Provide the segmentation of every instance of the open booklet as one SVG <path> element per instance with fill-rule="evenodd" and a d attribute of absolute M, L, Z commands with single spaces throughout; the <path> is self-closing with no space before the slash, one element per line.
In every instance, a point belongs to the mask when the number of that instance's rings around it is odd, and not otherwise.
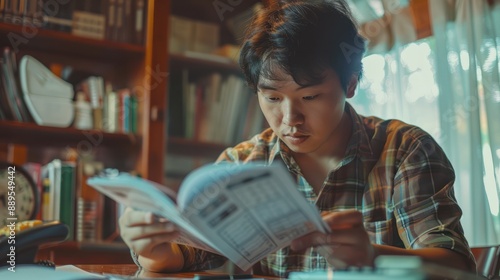
<path fill-rule="evenodd" d="M 89 178 L 86 183 L 118 202 L 137 209 L 152 212 L 171 221 L 179 227 L 182 235 L 174 242 L 192 246 L 223 255 L 245 271 L 268 254 L 289 245 L 291 241 L 310 232 L 317 231 L 326 232 L 327 228 L 315 206 L 307 201 L 296 188 L 296 184 L 283 164 L 278 163 L 267 166 L 260 162 L 243 164 L 225 163 L 203 166 L 191 172 L 182 183 L 177 194 L 165 186 L 125 173 L 110 174 Z"/>

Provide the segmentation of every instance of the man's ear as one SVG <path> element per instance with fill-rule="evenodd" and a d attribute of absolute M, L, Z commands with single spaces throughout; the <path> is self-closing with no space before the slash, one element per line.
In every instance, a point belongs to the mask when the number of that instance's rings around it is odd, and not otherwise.
<path fill-rule="evenodd" d="M 348 85 L 347 88 L 346 94 L 346 98 L 351 98 L 354 96 L 356 88 L 358 83 L 358 79 L 357 75 L 352 75 Z"/>

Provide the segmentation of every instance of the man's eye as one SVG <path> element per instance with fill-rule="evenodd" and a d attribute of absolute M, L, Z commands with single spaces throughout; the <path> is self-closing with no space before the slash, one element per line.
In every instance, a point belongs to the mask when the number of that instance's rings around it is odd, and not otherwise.
<path fill-rule="evenodd" d="M 268 100 L 272 102 L 275 102 L 281 100 L 277 97 L 267 97 Z"/>
<path fill-rule="evenodd" d="M 316 99 L 319 95 L 314 95 L 312 96 L 306 96 L 302 98 L 305 100 L 312 100 Z"/>

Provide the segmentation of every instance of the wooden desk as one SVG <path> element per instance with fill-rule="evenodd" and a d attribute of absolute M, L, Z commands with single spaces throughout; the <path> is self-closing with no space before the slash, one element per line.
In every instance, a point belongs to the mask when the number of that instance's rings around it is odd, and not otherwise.
<path fill-rule="evenodd" d="M 127 264 L 121 264 L 113 265 L 109 264 L 103 265 L 74 265 L 77 267 L 86 271 L 99 274 L 112 274 L 128 276 L 133 276 L 137 274 L 138 268 L 134 263 L 133 265 Z M 163 278 L 167 277 L 172 278 L 193 278 L 197 274 L 211 275 L 224 274 L 220 272 L 215 271 L 199 272 L 171 273 L 157 273 L 142 271 L 136 276 L 147 278 Z M 272 280 L 276 280 L 281 278 L 270 277 L 266 277 L 254 276 L 256 278 L 262 278 Z"/>
<path fill-rule="evenodd" d="M 47 246 L 42 246 L 37 253 L 36 260 L 48 260 L 52 261 L 58 265 L 81 264 L 109 263 L 118 264 L 134 264 L 130 254 L 130 249 L 125 244 L 95 243 L 66 242 L 55 244 L 51 244 Z"/>
<path fill-rule="evenodd" d="M 426 279 L 435 280 L 449 279 L 462 280 L 484 280 L 485 278 L 481 277 L 461 271 L 456 270 L 435 265 L 431 265 L 427 267 Z M 74 265 L 77 267 L 86 271 L 99 274 L 105 273 L 108 274 L 112 274 L 128 276 L 135 276 L 138 270 L 137 265 L 122 264 L 112 265 L 106 264 L 108 265 Z M 224 274 L 223 272 L 217 271 L 197 272 L 173 273 L 155 273 L 142 271 L 137 276 L 145 278 L 193 278 L 196 274 L 211 275 Z M 259 278 L 269 280 L 277 280 L 282 278 L 255 275 L 254 278 Z M 348 279 L 370 279 L 370 277 L 360 278 L 352 278 L 352 274 Z M 336 275 L 343 279 L 346 279 L 346 274 Z M 404 275 L 397 279 L 405 279 Z M 375 279 L 380 279 L 380 274 L 379 276 Z"/>
<path fill-rule="evenodd" d="M 98 264 L 94 265 L 87 264 L 83 264 L 81 265 L 74 265 L 77 267 L 83 270 L 93 273 L 101 274 L 104 273 L 122 275 L 129 276 L 133 276 L 138 270 L 138 269 L 137 265 L 133 264 L 110 264 L 102 265 Z"/>

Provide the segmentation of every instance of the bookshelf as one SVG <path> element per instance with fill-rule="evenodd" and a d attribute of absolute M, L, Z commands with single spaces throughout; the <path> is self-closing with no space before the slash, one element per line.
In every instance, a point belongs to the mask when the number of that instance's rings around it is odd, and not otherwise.
<path fill-rule="evenodd" d="M 59 155 L 68 147 L 76 147 L 83 142 L 90 142 L 89 135 L 97 137 L 100 142 L 91 147 L 95 150 L 96 158 L 106 166 L 123 170 L 135 170 L 144 177 L 154 181 L 169 184 L 170 180 L 166 175 L 165 160 L 179 156 L 192 159 L 197 167 L 206 160 L 212 161 L 228 146 L 234 145 L 236 141 L 228 143 L 199 139 L 188 138 L 168 133 L 169 122 L 172 118 L 169 106 L 174 95 L 169 86 L 176 82 L 175 76 L 187 70 L 192 81 L 214 73 L 225 76 L 232 75 L 242 77 L 238 65 L 234 62 L 223 62 L 180 54 L 172 54 L 168 52 L 169 44 L 168 30 L 171 14 L 211 22 L 220 26 L 220 44 L 235 43 L 228 30 L 225 21 L 221 21 L 211 1 L 189 0 L 185 1 L 147 0 L 147 6 L 143 44 L 134 44 L 105 39 L 95 39 L 80 37 L 67 33 L 39 28 L 28 37 L 24 26 L 0 22 L 0 47 L 12 46 L 11 38 L 12 34 L 25 39 L 16 45 L 18 59 L 27 53 L 46 65 L 70 65 L 82 71 L 103 76 L 117 88 L 133 88 L 140 93 L 138 133 L 111 133 L 98 130 L 81 130 L 71 127 L 66 128 L 39 126 L 33 123 L 0 120 L 0 159 L 20 164 L 27 162 L 40 162 L 45 164 Z M 128 250 L 123 243 L 83 242 L 70 241 L 59 245 L 43 248 L 39 252 L 39 259 L 52 259 L 58 264 L 88 263 L 89 258 L 94 263 L 122 263 L 131 262 Z M 243 1 L 224 13 L 227 17 L 244 11 L 260 0 Z"/>
<path fill-rule="evenodd" d="M 15 38 L 19 42 L 12 45 L 18 45 L 20 50 L 36 50 L 54 52 L 60 54 L 65 54 L 74 56 L 94 58 L 113 59 L 120 60 L 133 58 L 140 59 L 144 56 L 145 50 L 144 46 L 130 44 L 106 40 L 98 40 L 82 37 L 78 37 L 71 34 L 67 33 L 39 28 L 34 31 L 27 32 L 24 26 L 11 24 L 0 22 L 0 43 L 2 46 L 11 45 L 10 38 Z M 9 34 L 16 34 L 15 37 L 9 37 Z"/>
<path fill-rule="evenodd" d="M 81 37 L 68 33 L 31 26 L 31 29 L 26 26 L 0 22 L 0 46 L 13 48 L 18 60 L 25 55 L 31 55 L 47 66 L 55 65 L 69 66 L 82 72 L 101 76 L 111 83 L 115 89 L 130 88 L 139 94 L 137 133 L 109 132 L 94 129 L 82 130 L 71 127 L 62 128 L 58 127 L 40 126 L 32 122 L 22 122 L 10 120 L 0 120 L 0 160 L 21 164 L 28 162 L 46 164 L 54 158 L 60 157 L 67 148 L 78 148 L 84 144 L 91 149 L 96 159 L 108 167 L 128 171 L 134 170 L 142 176 L 151 180 L 159 182 L 163 181 L 163 158 L 165 147 L 165 113 L 168 64 L 166 23 L 165 16 L 169 14 L 170 1 L 160 0 L 145 0 L 144 42 L 140 44 L 113 40 Z M 84 263 L 90 261 L 94 263 L 132 263 L 129 252 L 124 243 L 68 241 L 58 245 L 40 249 L 38 259 L 53 259 L 57 264 Z"/>
<path fill-rule="evenodd" d="M 138 45 L 107 40 L 99 40 L 76 36 L 67 33 L 39 28 L 28 31 L 32 35 L 27 35 L 25 26 L 0 22 L 0 43 L 2 47 L 10 46 L 16 51 L 18 59 L 26 54 L 32 55 L 46 65 L 54 64 L 69 65 L 83 71 L 104 76 L 117 88 L 124 87 L 134 88 L 141 92 L 140 117 L 139 132 L 135 135 L 116 133 L 108 133 L 102 132 L 103 144 L 111 148 L 116 145 L 121 146 L 138 147 L 139 153 L 137 162 L 129 169 L 136 169 L 144 176 L 154 180 L 161 181 L 161 167 L 157 163 L 151 164 L 155 160 L 148 155 L 163 150 L 163 140 L 156 137 L 149 138 L 149 132 L 152 127 L 156 131 L 163 130 L 163 118 L 149 118 L 151 108 L 160 115 L 164 111 L 166 79 L 160 79 L 156 76 L 151 79 L 152 75 L 167 71 L 167 56 L 165 52 L 167 39 L 164 31 L 165 25 L 163 20 L 164 14 L 168 12 L 169 6 L 166 1 L 148 0 L 145 39 L 144 45 Z M 0 121 L 0 127 L 5 128 L 0 137 L 0 142 L 4 144 L 24 144 L 28 150 L 32 146 L 39 146 L 44 145 L 51 146 L 70 145 L 82 137 L 82 131 L 72 128 L 40 127 L 33 123 L 24 123 L 12 121 Z M 20 37 L 27 39 L 13 44 L 11 39 Z M 35 139 L 27 139 L 41 134 L 40 143 Z"/>
<path fill-rule="evenodd" d="M 237 30 L 232 29 L 238 23 L 235 19 L 253 10 L 256 4 L 269 5 L 271 1 L 205 1 L 188 0 L 184 1 L 171 1 L 169 40 L 169 82 L 167 104 L 167 140 L 165 152 L 165 181 L 169 186 L 176 188 L 188 172 L 202 165 L 215 160 L 224 149 L 247 139 L 262 130 L 263 118 L 259 119 L 250 114 L 250 106 L 256 114 L 260 113 L 255 96 L 247 88 L 237 61 L 237 54 L 231 53 L 218 57 L 212 54 L 229 45 L 239 48 Z M 211 50 L 201 51 L 206 45 L 211 43 Z M 254 120 L 258 125 L 253 126 L 245 121 Z M 217 38 L 216 43 L 204 37 Z M 257 129 L 249 130 L 250 125 Z M 174 28 L 184 31 L 179 33 Z M 199 33 L 210 34 L 204 36 Z"/>
<path fill-rule="evenodd" d="M 81 130 L 69 127 L 70 128 L 64 128 L 45 126 L 40 126 L 33 123 L 25 123 L 10 121 L 2 121 L 0 124 L 0 139 L 5 139 L 10 138 L 9 142 L 23 145 L 34 146 L 36 145 L 41 146 L 75 146 L 82 141 L 89 141 L 87 135 L 98 135 L 102 140 L 98 143 L 107 147 L 126 147 L 128 148 L 141 145 L 142 137 L 139 135 L 120 133 L 110 133 L 97 130 Z M 57 138 L 57 142 L 53 140 Z"/>

